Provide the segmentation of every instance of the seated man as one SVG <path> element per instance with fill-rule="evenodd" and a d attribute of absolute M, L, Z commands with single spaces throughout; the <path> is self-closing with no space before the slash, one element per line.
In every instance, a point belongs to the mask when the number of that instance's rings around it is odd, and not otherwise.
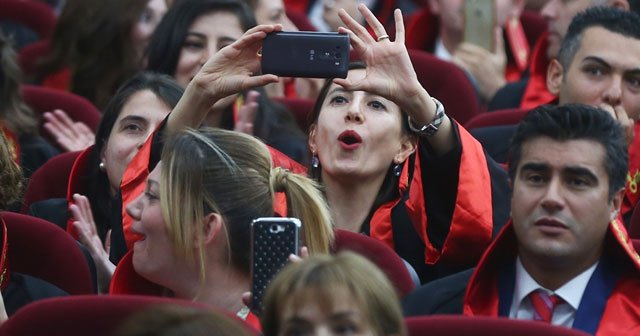
<path fill-rule="evenodd" d="M 638 334 L 640 327 L 640 259 L 631 245 L 617 215 L 622 202 L 628 162 L 626 144 L 621 127 L 610 114 L 592 106 L 568 104 L 559 106 L 542 106 L 529 113 L 518 127 L 511 148 L 512 159 L 509 172 L 513 188 L 511 221 L 491 245 L 473 273 L 469 271 L 433 282 L 417 290 L 404 301 L 407 315 L 442 313 L 463 313 L 470 316 L 502 316 L 519 319 L 539 320 L 600 335 Z"/>
<path fill-rule="evenodd" d="M 558 56 L 561 44 L 564 39 L 571 20 L 579 13 L 591 7 L 604 5 L 622 9 L 638 11 L 640 4 L 638 0 L 579 0 L 567 1 L 559 0 L 549 0 L 540 11 L 541 15 L 548 21 L 548 33 L 541 36 L 534 48 L 529 64 L 528 76 L 516 82 L 509 83 L 498 90 L 489 103 L 488 110 L 494 110 L 516 108 L 524 108 L 529 109 L 542 104 L 548 103 L 555 99 L 555 93 L 548 90 L 546 84 L 548 66 L 550 61 Z"/>
<path fill-rule="evenodd" d="M 632 182 L 639 177 L 638 170 L 640 163 L 636 153 L 640 136 L 632 139 L 633 120 L 637 120 L 640 115 L 640 75 L 638 71 L 640 67 L 640 18 L 638 14 L 609 7 L 599 7 L 590 9 L 576 17 L 571 24 L 563 41 L 557 59 L 552 60 L 548 68 L 547 85 L 549 91 L 558 96 L 559 104 L 578 103 L 601 107 L 607 110 L 621 122 L 629 140 L 634 142 L 630 148 L 630 174 L 627 181 Z M 500 162 L 506 157 L 505 143 L 512 137 L 515 126 L 501 126 L 472 130 L 472 134 L 480 141 L 494 159 Z M 638 198 L 637 188 L 628 188 L 622 208 L 622 214 L 627 217 Z"/>

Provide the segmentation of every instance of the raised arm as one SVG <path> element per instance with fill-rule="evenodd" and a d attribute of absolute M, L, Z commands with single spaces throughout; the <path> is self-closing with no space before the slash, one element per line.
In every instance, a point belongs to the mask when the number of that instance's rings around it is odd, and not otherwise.
<path fill-rule="evenodd" d="M 201 124 L 213 105 L 219 100 L 231 95 L 278 81 L 278 77 L 274 75 L 253 75 L 260 71 L 260 59 L 259 52 L 262 46 L 262 42 L 268 33 L 282 30 L 282 25 L 260 25 L 249 30 L 239 39 L 230 45 L 222 49 L 208 60 L 199 72 L 188 85 L 184 94 L 170 115 L 167 122 L 167 129 L 170 133 L 177 132 L 187 127 L 197 128 Z"/>
<path fill-rule="evenodd" d="M 344 79 L 337 79 L 333 81 L 349 90 L 360 90 L 370 92 L 384 97 L 394 102 L 409 116 L 412 125 L 419 128 L 432 122 L 436 117 L 436 105 L 428 93 L 419 82 L 405 45 L 405 30 L 402 15 L 399 9 L 395 10 L 394 15 L 396 27 L 396 34 L 395 41 L 390 40 L 384 27 L 367 7 L 361 4 L 357 7 L 372 28 L 377 38 L 372 37 L 366 29 L 342 9 L 338 14 L 347 28 L 340 27 L 339 32 L 349 34 L 351 43 L 355 51 L 366 64 L 366 77 L 356 82 Z M 455 137 L 449 118 L 445 117 L 436 134 L 427 140 L 436 152 L 441 153 L 448 152 L 455 144 Z"/>

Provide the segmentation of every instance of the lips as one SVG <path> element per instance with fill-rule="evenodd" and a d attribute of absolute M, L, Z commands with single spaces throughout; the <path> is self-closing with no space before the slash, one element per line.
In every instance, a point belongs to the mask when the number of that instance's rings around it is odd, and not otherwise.
<path fill-rule="evenodd" d="M 534 226 L 538 228 L 545 233 L 550 234 L 557 234 L 568 230 L 568 227 L 562 222 L 558 220 L 553 218 L 545 217 L 538 220 L 534 222 Z"/>
<path fill-rule="evenodd" d="M 362 142 L 362 139 L 358 133 L 352 130 L 347 130 L 343 132 L 338 136 L 338 140 L 341 146 L 345 149 L 349 149 L 349 150 L 358 148 Z"/>

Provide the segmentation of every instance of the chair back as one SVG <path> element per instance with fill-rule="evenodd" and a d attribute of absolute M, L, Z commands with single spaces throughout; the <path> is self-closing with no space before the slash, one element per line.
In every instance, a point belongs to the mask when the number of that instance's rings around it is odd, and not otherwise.
<path fill-rule="evenodd" d="M 27 187 L 22 204 L 21 213 L 26 214 L 32 204 L 36 202 L 53 198 L 67 198 L 67 192 L 71 170 L 77 157 L 82 152 L 68 152 L 56 156 L 50 159 L 32 174 Z"/>
<path fill-rule="evenodd" d="M 518 124 L 531 109 L 525 109 L 515 108 L 513 109 L 507 109 L 490 112 L 486 112 L 479 114 L 467 121 L 464 125 L 465 129 L 470 129 L 494 126 L 513 125 Z"/>
<path fill-rule="evenodd" d="M 24 26 L 32 30 L 42 39 L 49 39 L 53 34 L 57 20 L 56 14 L 50 6 L 42 2 L 38 1 L 12 0 L 0 0 L 0 20 L 6 20 L 15 22 Z"/>

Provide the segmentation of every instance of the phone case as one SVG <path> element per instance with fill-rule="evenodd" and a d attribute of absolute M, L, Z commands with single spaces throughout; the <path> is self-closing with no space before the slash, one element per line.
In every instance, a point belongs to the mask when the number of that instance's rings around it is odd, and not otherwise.
<path fill-rule="evenodd" d="M 465 42 L 469 42 L 492 52 L 494 48 L 494 35 L 495 17 L 494 0 L 465 0 L 465 23 L 464 38 Z"/>
<path fill-rule="evenodd" d="M 262 311 L 262 300 L 267 287 L 272 279 L 288 262 L 288 258 L 290 254 L 298 254 L 299 248 L 299 234 L 301 227 L 301 222 L 296 218 L 290 218 L 270 217 L 268 218 L 260 218 L 253 221 L 251 225 L 252 257 L 251 267 L 252 285 L 252 295 L 251 308 L 254 313 L 259 316 Z"/>
<path fill-rule="evenodd" d="M 277 32 L 268 34 L 263 43 L 261 64 L 263 73 L 275 74 L 279 76 L 292 77 L 327 78 L 346 78 L 349 62 L 349 37 L 345 34 L 316 32 Z"/>

